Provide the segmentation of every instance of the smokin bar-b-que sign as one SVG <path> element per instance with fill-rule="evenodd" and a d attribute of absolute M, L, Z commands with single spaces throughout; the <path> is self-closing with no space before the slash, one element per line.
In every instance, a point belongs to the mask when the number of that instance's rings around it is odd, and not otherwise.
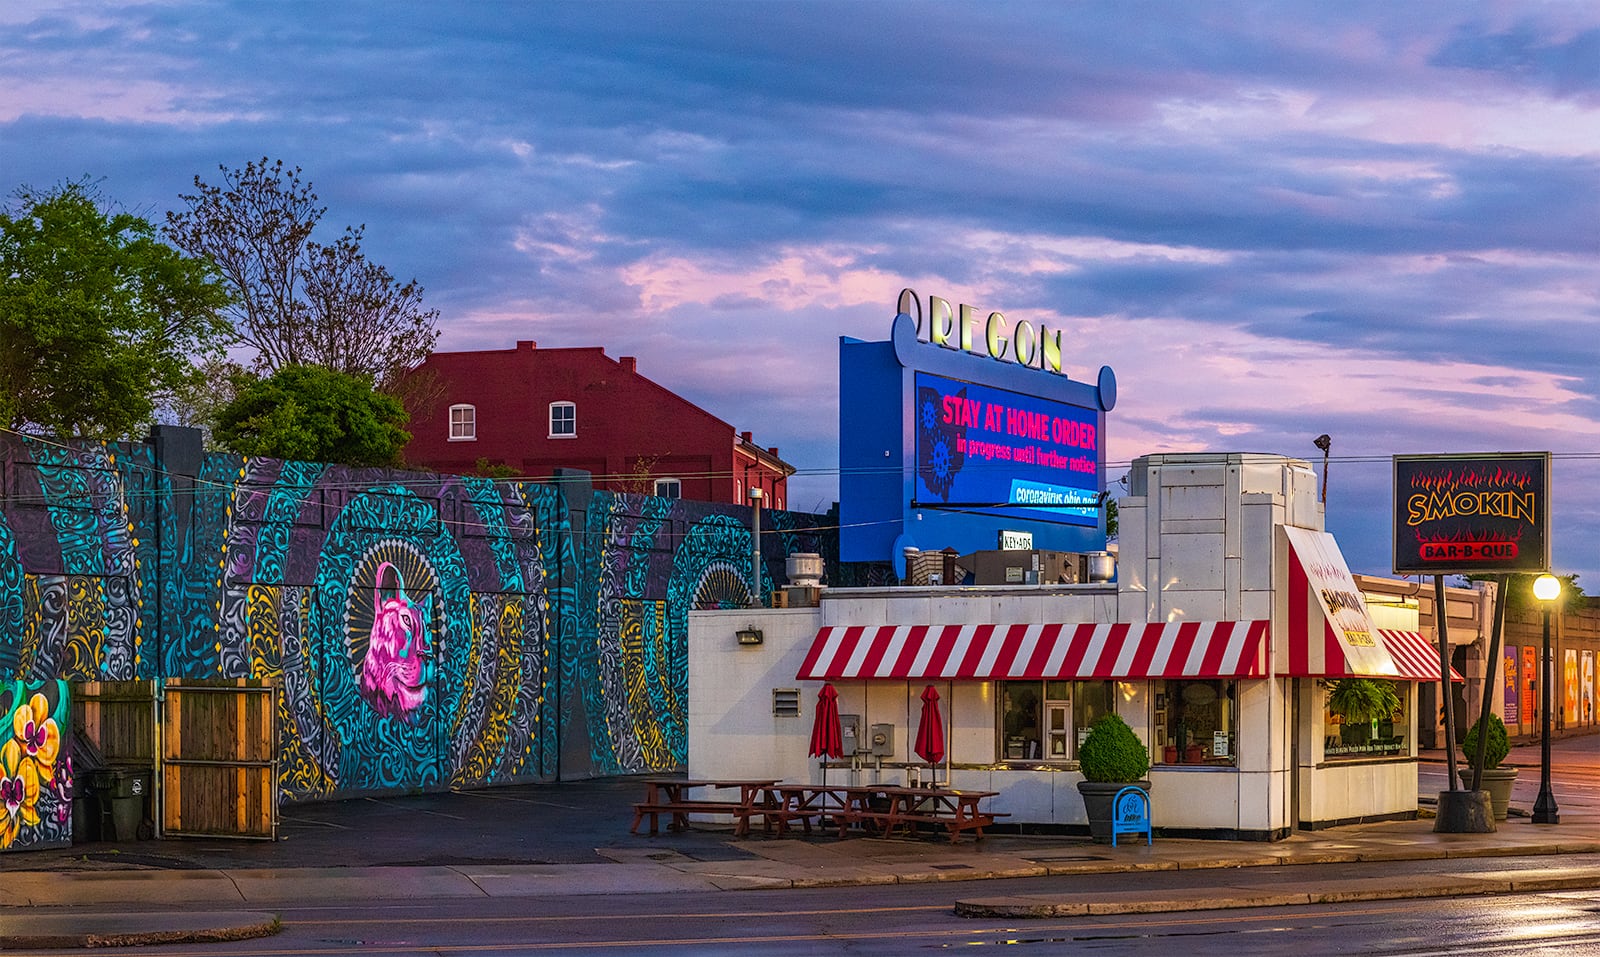
<path fill-rule="evenodd" d="M 1394 524 L 1394 570 L 1396 574 L 1527 573 L 1547 571 L 1550 563 L 1549 505 L 1550 453 L 1489 453 L 1485 454 L 1394 456 L 1395 519 Z"/>

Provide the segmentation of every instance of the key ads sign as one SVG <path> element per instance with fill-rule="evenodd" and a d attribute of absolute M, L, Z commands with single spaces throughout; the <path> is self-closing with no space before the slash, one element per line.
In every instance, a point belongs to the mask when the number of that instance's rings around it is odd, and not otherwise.
<path fill-rule="evenodd" d="M 1394 570 L 1396 574 L 1532 573 L 1548 571 L 1550 560 L 1549 517 L 1550 453 L 1488 453 L 1467 455 L 1394 456 Z"/>

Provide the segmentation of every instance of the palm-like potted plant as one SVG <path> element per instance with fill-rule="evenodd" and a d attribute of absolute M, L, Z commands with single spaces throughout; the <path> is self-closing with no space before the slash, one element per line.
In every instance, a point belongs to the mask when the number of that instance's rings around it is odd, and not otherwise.
<path fill-rule="evenodd" d="M 1364 745 L 1373 737 L 1377 721 L 1389 719 L 1403 704 L 1392 682 L 1367 678 L 1342 678 L 1327 683 L 1327 703 L 1329 711 L 1342 719 L 1341 736 L 1343 743 L 1351 745 Z"/>
<path fill-rule="evenodd" d="M 1091 836 L 1096 843 L 1109 843 L 1111 839 L 1112 803 L 1115 796 L 1124 787 L 1135 785 L 1148 792 L 1150 785 L 1146 777 L 1150 768 L 1149 750 L 1125 721 L 1115 714 L 1107 714 L 1095 722 L 1079 749 L 1080 770 L 1085 780 L 1077 784 L 1085 804 Z"/>
<path fill-rule="evenodd" d="M 1489 792 L 1492 810 L 1497 821 L 1507 820 L 1510 795 L 1518 771 L 1517 767 L 1500 767 L 1501 763 L 1508 756 L 1510 747 L 1507 731 L 1501 718 L 1491 713 L 1488 720 L 1481 776 L 1483 788 Z M 1485 735 L 1484 722 L 1481 718 L 1469 728 L 1464 740 L 1463 747 L 1469 767 L 1458 771 L 1463 787 L 1470 787 L 1479 749 L 1479 736 Z"/>

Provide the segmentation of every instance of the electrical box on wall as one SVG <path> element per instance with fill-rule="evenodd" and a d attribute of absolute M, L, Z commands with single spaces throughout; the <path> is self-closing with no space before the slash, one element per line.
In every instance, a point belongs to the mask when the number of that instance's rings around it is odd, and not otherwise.
<path fill-rule="evenodd" d="M 870 731 L 870 745 L 871 753 L 876 757 L 894 757 L 894 724 L 872 724 Z"/>
<path fill-rule="evenodd" d="M 860 743 L 860 726 L 861 720 L 859 715 L 851 714 L 842 714 L 840 717 L 842 750 L 845 755 L 852 755 L 861 750 Z"/>

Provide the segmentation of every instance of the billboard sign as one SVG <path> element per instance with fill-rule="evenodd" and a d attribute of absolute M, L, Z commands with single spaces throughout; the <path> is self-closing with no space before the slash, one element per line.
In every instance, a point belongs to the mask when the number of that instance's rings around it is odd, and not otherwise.
<path fill-rule="evenodd" d="M 966 511 L 1090 526 L 1099 523 L 1100 453 L 1097 411 L 1037 397 L 917 371 L 915 375 L 916 505 L 924 507 L 956 506 Z"/>
<path fill-rule="evenodd" d="M 1407 455 L 1394 457 L 1394 570 L 1395 574 L 1536 573 L 1549 569 L 1550 542 L 1549 529 L 1550 453 L 1489 453 L 1464 455 Z"/>
<path fill-rule="evenodd" d="M 1117 399 L 1115 373 L 1107 366 L 1080 380 L 1063 367 L 1061 347 L 1066 338 L 1060 329 L 931 296 L 924 299 L 908 288 L 900 294 L 888 341 L 840 340 L 840 559 L 844 562 L 891 562 L 901 575 L 907 551 L 954 548 L 958 554 L 993 549 L 1004 533 L 1026 533 L 1005 540 L 1022 541 L 1031 534 L 1033 550 L 1094 553 L 1106 549 L 1105 426 Z"/>

